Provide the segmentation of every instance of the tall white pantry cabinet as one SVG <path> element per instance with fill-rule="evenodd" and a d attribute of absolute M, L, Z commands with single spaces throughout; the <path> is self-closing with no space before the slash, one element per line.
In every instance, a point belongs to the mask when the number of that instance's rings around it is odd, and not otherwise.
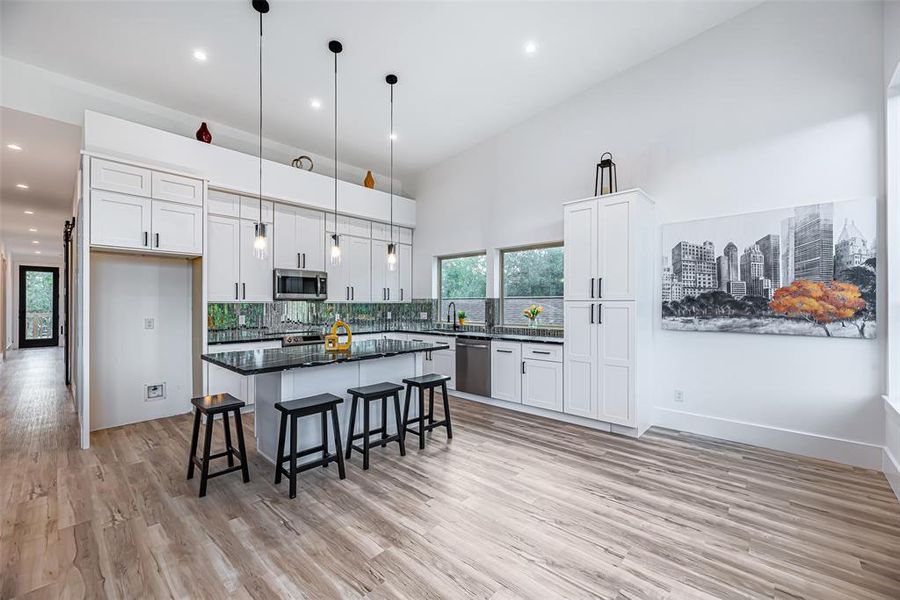
<path fill-rule="evenodd" d="M 564 203 L 564 316 L 565 320 L 564 369 L 564 411 L 569 414 L 611 423 L 615 431 L 639 435 L 648 426 L 652 387 L 652 365 L 651 340 L 654 309 L 656 239 L 653 201 L 639 188 L 616 193 Z"/>

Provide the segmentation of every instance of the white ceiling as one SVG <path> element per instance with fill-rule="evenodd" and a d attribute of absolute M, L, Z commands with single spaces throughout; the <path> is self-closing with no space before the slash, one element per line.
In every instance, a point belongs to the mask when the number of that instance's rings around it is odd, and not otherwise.
<path fill-rule="evenodd" d="M 274 0 L 265 22 L 265 137 L 324 155 L 332 155 L 332 58 L 326 43 L 335 37 L 344 43 L 340 69 L 341 160 L 361 167 L 387 171 L 388 89 L 384 74 L 397 73 L 395 162 L 399 176 L 409 175 L 447 158 L 559 102 L 743 12 L 759 2 L 702 1 L 622 2 L 293 2 Z M 2 55 L 250 132 L 257 129 L 258 18 L 248 1 L 113 2 L 95 1 L 26 2 L 2 1 Z M 194 48 L 203 48 L 210 58 L 202 65 L 191 58 Z M 529 39 L 538 43 L 538 52 L 528 57 L 522 50 Z M 312 96 L 324 101 L 320 111 L 309 108 Z"/>
<path fill-rule="evenodd" d="M 31 258 L 37 262 L 61 260 L 63 253 L 63 225 L 71 215 L 82 138 L 80 127 L 2 107 L 0 111 L 0 208 L 0 235 L 5 243 L 8 253 L 19 259 Z M 10 150 L 6 144 L 15 144 L 22 147 L 21 151 Z M 28 189 L 18 189 L 17 184 L 29 185 Z M 26 210 L 33 211 L 33 215 L 24 214 Z"/>

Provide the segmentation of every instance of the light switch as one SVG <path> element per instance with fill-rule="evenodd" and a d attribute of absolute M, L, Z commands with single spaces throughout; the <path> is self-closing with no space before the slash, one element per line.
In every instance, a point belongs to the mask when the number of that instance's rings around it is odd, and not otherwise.
<path fill-rule="evenodd" d="M 150 330 L 154 329 L 155 325 L 155 320 L 152 318 L 145 318 L 144 321 L 144 329 L 149 330 Z"/>

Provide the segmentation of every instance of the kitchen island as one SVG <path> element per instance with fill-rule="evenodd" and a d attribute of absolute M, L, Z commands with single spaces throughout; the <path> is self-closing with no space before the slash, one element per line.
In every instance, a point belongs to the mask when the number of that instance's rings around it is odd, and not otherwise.
<path fill-rule="evenodd" d="M 450 348 L 447 344 L 380 339 L 352 343 L 349 350 L 337 352 L 326 351 L 322 344 L 207 354 L 201 355 L 203 360 L 242 375 L 255 378 L 255 411 L 254 430 L 258 452 L 273 463 L 276 455 L 279 421 L 278 411 L 274 407 L 275 403 L 323 393 L 335 394 L 347 400 L 338 407 L 342 431 L 341 436 L 344 440 L 349 427 L 349 395 L 345 392 L 350 388 L 386 381 L 402 384 L 404 378 L 422 375 L 424 353 Z M 315 418 L 300 419 L 298 443 L 300 449 L 316 446 L 322 443 L 321 422 Z M 374 429 L 381 425 L 381 405 L 373 402 L 370 412 L 370 426 Z M 356 431 L 362 430 L 362 410 L 357 417 Z M 416 402 L 410 406 L 410 416 L 417 416 Z M 394 418 L 388 418 L 388 429 L 393 432 Z M 316 460 L 313 456 L 305 460 Z"/>

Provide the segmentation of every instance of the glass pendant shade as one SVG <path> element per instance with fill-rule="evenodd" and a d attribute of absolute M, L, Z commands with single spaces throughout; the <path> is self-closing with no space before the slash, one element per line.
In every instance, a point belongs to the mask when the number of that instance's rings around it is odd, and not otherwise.
<path fill-rule="evenodd" d="M 332 245 L 330 255 L 330 262 L 332 266 L 340 266 L 342 258 L 342 253 L 339 240 L 339 236 L 335 234 L 336 235 L 332 235 Z"/>
<path fill-rule="evenodd" d="M 267 260 L 268 254 L 267 225 L 261 222 L 255 224 L 254 253 L 255 257 L 260 260 Z"/>
<path fill-rule="evenodd" d="M 396 245 L 393 243 L 389 243 L 387 250 L 387 261 L 388 267 L 390 271 L 395 271 L 397 267 L 397 260 Z"/>

